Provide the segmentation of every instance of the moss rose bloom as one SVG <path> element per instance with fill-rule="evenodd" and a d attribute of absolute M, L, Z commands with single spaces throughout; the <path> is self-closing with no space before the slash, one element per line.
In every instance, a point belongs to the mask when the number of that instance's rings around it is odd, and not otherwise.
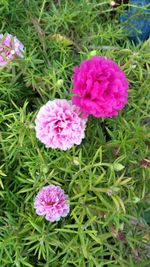
<path fill-rule="evenodd" d="M 127 89 L 128 91 L 128 82 L 124 73 L 117 64 L 113 61 L 104 57 L 98 56 L 94 56 L 90 59 L 82 61 L 80 67 L 76 66 L 74 69 L 73 78 L 73 88 L 72 92 L 76 95 L 72 97 L 73 104 L 79 106 L 84 116 L 86 117 L 90 114 L 96 117 L 110 117 L 118 115 L 118 110 L 123 109 L 127 101 L 128 94 Z"/>
<path fill-rule="evenodd" d="M 0 67 L 2 67 L 6 65 L 10 62 L 16 57 L 23 57 L 23 52 L 24 47 L 23 45 L 16 37 L 6 33 L 7 34 L 0 34 Z"/>
<path fill-rule="evenodd" d="M 64 192 L 65 191 L 58 186 L 57 186 L 50 184 L 52 185 L 50 185 L 43 187 L 41 191 L 39 191 L 35 199 L 34 203 L 34 207 L 36 210 L 36 212 L 38 215 L 45 216 L 45 218 L 49 221 L 53 222 L 55 221 L 59 221 L 61 217 L 66 217 L 69 212 L 69 208 L 68 197 Z"/>
<path fill-rule="evenodd" d="M 86 134 L 84 134 L 86 124 L 86 120 L 79 116 L 78 108 L 76 106 L 72 105 L 71 101 L 68 101 L 64 99 L 58 100 L 60 99 L 55 99 L 55 100 L 47 102 L 39 111 L 35 120 L 35 124 L 36 136 L 41 142 L 45 144 L 46 147 L 55 149 L 58 148 L 62 150 L 66 150 L 71 148 L 74 144 L 79 145 Z"/>

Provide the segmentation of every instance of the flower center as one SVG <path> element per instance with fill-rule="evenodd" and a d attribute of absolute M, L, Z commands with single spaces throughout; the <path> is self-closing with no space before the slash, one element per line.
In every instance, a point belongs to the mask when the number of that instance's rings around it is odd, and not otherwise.
<path fill-rule="evenodd" d="M 48 206 L 52 206 L 56 203 L 52 201 L 48 201 L 47 204 Z"/>
<path fill-rule="evenodd" d="M 91 98 L 91 94 L 89 93 L 88 93 L 85 95 L 87 96 L 85 97 L 90 99 Z"/>
<path fill-rule="evenodd" d="M 64 121 L 58 120 L 55 124 L 55 130 L 58 134 L 59 133 L 63 130 L 63 124 L 62 126 L 63 122 Z"/>

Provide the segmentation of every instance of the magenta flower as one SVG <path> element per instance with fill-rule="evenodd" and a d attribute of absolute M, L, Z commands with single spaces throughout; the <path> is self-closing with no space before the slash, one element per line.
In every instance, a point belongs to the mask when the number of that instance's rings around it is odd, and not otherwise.
<path fill-rule="evenodd" d="M 46 147 L 55 149 L 58 148 L 62 150 L 66 150 L 71 148 L 74 144 L 79 145 L 86 134 L 84 134 L 86 123 L 86 119 L 80 118 L 77 107 L 72 105 L 71 101 L 68 101 L 64 99 L 58 100 L 60 99 L 55 99 L 55 100 L 47 102 L 39 111 L 35 120 L 35 124 L 36 136 L 41 142 L 45 144 Z"/>
<path fill-rule="evenodd" d="M 65 191 L 58 186 L 56 186 L 51 184 L 51 185 L 43 187 L 41 191 L 40 190 L 35 199 L 34 206 L 35 210 L 36 208 L 36 213 L 39 215 L 45 216 L 46 219 L 52 222 L 61 220 L 60 219 L 60 217 L 66 217 L 69 212 L 69 208 L 68 197 L 64 192 Z"/>
<path fill-rule="evenodd" d="M 2 67 L 6 65 L 10 62 L 16 57 L 23 57 L 23 51 L 24 47 L 22 43 L 15 37 L 10 34 L 0 34 L 0 67 Z"/>
<path fill-rule="evenodd" d="M 96 117 L 110 117 L 118 115 L 118 110 L 123 109 L 127 101 L 128 94 L 127 89 L 128 91 L 128 82 L 124 73 L 116 63 L 111 60 L 104 57 L 95 56 L 90 59 L 82 61 L 81 65 L 78 68 L 77 65 L 74 69 L 73 80 L 73 91 L 76 95 L 72 97 L 72 101 L 75 105 L 79 106 L 85 117 L 91 114 Z"/>

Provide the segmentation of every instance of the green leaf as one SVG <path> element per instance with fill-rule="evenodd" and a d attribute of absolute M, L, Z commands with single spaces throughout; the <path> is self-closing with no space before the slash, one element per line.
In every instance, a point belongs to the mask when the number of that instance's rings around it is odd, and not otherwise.
<path fill-rule="evenodd" d="M 114 163 L 113 166 L 115 171 L 120 171 L 124 169 L 126 167 L 120 163 Z"/>

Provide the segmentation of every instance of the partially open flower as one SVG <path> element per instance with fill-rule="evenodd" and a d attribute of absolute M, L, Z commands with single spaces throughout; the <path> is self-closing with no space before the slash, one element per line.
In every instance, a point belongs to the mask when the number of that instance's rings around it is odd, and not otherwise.
<path fill-rule="evenodd" d="M 42 106 L 37 115 L 35 122 L 36 126 L 35 125 L 36 134 L 37 138 L 43 143 L 44 143 L 46 147 L 55 149 L 58 148 L 62 150 L 66 150 L 71 148 L 74 144 L 79 145 L 86 134 L 84 134 L 86 124 L 86 120 L 79 116 L 78 108 L 76 106 L 72 105 L 71 101 L 68 101 L 64 99 L 58 100 L 60 99 L 56 99 L 52 101 L 48 101 L 44 106 Z"/>
<path fill-rule="evenodd" d="M 82 61 L 80 66 L 74 68 L 73 81 L 73 88 L 72 92 L 76 95 L 72 97 L 73 104 L 79 106 L 84 116 L 86 117 L 91 114 L 96 117 L 108 117 L 117 116 L 119 110 L 123 109 L 127 101 L 128 93 L 127 91 L 128 87 L 128 82 L 126 78 L 125 74 L 115 62 L 111 60 L 104 57 L 98 56 L 94 56 L 90 59 Z"/>
<path fill-rule="evenodd" d="M 35 199 L 34 206 L 38 215 L 45 216 L 45 218 L 49 221 L 53 222 L 55 221 L 59 221 L 61 217 L 65 217 L 68 215 L 69 211 L 69 205 L 68 196 L 63 192 L 65 191 L 58 186 L 56 186 L 51 184 L 42 188 L 42 189 L 37 195 Z"/>
<path fill-rule="evenodd" d="M 16 57 L 23 57 L 24 47 L 22 43 L 14 36 L 13 36 L 10 34 L 0 34 L 0 67 L 2 67 L 6 65 L 10 62 Z"/>

